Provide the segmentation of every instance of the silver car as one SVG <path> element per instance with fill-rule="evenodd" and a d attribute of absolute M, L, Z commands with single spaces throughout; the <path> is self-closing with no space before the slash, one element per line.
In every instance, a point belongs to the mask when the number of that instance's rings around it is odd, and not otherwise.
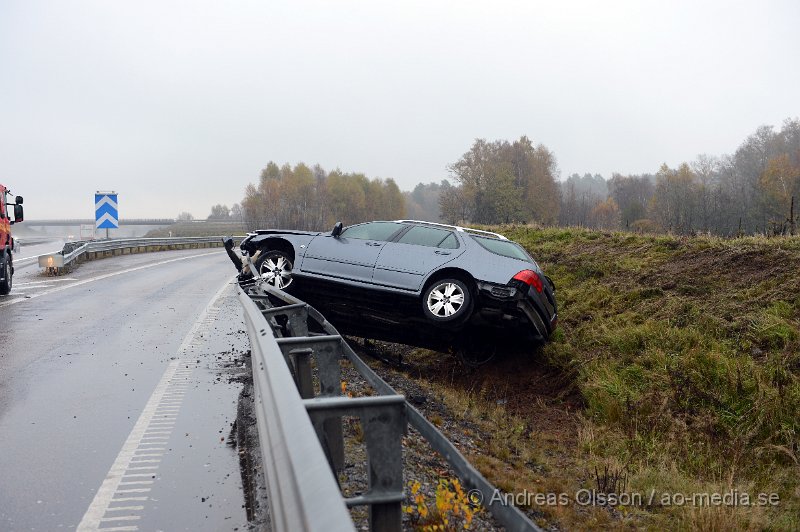
<path fill-rule="evenodd" d="M 554 285 L 523 247 L 499 234 L 468 228 L 414 220 L 368 222 L 345 227 L 338 222 L 330 233 L 283 230 L 260 230 L 250 234 L 241 244 L 242 252 L 251 255 L 262 278 L 276 287 L 294 293 L 323 312 L 340 331 L 367 337 L 441 349 L 470 347 L 480 338 L 514 335 L 517 340 L 544 341 L 551 335 L 557 324 L 557 308 Z"/>

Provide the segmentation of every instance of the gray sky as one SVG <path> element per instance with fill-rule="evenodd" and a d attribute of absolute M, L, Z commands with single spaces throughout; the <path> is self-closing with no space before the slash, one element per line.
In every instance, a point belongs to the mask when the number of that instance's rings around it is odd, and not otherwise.
<path fill-rule="evenodd" d="M 729 154 L 757 127 L 800 115 L 800 1 L 668 1 L 356 1 L 72 1 L 0 0 L 0 181 L 25 197 L 27 218 L 93 217 L 93 192 L 98 189 L 119 191 L 121 217 L 172 217 L 182 210 L 204 218 L 214 203 L 237 203 L 268 161 L 319 163 L 325 168 L 364 172 L 370 177 L 393 177 L 403 189 L 447 177 L 447 165 L 457 160 L 477 137 L 510 140 L 524 134 L 555 151 L 563 178 L 572 173 L 654 172 L 663 161 L 673 166 L 701 154 Z"/>

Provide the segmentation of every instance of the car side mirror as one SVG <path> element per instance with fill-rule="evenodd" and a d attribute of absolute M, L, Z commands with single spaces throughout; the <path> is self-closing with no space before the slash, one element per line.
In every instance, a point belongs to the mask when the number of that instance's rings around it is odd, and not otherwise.
<path fill-rule="evenodd" d="M 338 238 L 340 234 L 341 234 L 343 230 L 343 226 L 342 222 L 336 222 L 332 231 L 331 234 L 334 238 Z"/>
<path fill-rule="evenodd" d="M 24 218 L 23 213 L 23 209 L 22 205 L 18 204 L 17 203 L 14 207 L 14 216 L 15 218 L 14 223 L 18 223 L 23 221 Z M 22 198 L 17 198 L 20 199 Z"/>
<path fill-rule="evenodd" d="M 23 197 L 21 196 L 16 196 L 15 199 L 15 203 L 18 205 L 22 205 L 23 203 Z"/>

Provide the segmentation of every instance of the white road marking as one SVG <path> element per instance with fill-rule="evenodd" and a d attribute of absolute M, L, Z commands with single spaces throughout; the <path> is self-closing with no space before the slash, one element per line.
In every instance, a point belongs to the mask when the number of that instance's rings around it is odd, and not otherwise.
<path fill-rule="evenodd" d="M 19 263 L 23 261 L 33 260 L 37 259 L 41 255 L 45 255 L 57 253 L 62 250 L 57 250 L 59 251 L 54 251 L 47 253 L 43 253 L 39 255 L 13 259 L 15 263 Z"/>
<path fill-rule="evenodd" d="M 42 284 L 47 284 L 57 282 L 73 281 L 77 280 L 76 278 L 66 277 L 64 278 L 55 278 L 49 279 L 45 281 L 25 282 L 21 283 L 17 282 L 13 284 L 14 287 L 27 286 L 37 285 Z"/>
<path fill-rule="evenodd" d="M 127 516 L 117 516 L 108 518 L 104 518 L 100 520 L 103 522 L 116 521 L 124 521 L 137 520 L 141 519 L 141 516 L 135 515 L 131 515 Z"/>
<path fill-rule="evenodd" d="M 132 472 L 150 469 L 154 471 L 158 469 L 158 465 L 145 465 L 159 463 L 161 459 L 152 459 L 141 451 L 152 452 L 152 448 L 142 446 L 151 444 L 164 445 L 172 434 L 172 430 L 162 426 L 150 428 L 151 422 L 157 419 L 165 403 L 173 404 L 176 412 L 182 403 L 183 392 L 178 396 L 172 394 L 172 387 L 178 384 L 176 379 L 179 374 L 183 378 L 189 378 L 197 365 L 187 360 L 190 344 L 201 331 L 212 323 L 219 310 L 216 306 L 223 293 L 231 285 L 230 281 L 226 281 L 213 297 L 187 334 L 179 348 L 177 357 L 169 362 L 165 371 L 100 487 L 77 528 L 78 532 L 105 530 L 100 528 L 100 524 L 110 521 L 141 519 L 138 515 L 105 518 L 111 503 L 123 499 L 115 497 L 121 494 L 148 493 L 152 488 L 131 488 L 127 486 L 151 484 L 155 481 L 128 481 L 122 480 Z M 109 274 L 94 279 L 106 278 L 113 274 Z M 126 271 L 135 271 L 139 267 Z"/>
<path fill-rule="evenodd" d="M 57 287 L 41 292 L 35 293 L 22 299 L 16 299 L 0 302 L 0 307 L 8 306 L 14 304 L 65 290 L 97 281 L 124 274 L 154 267 L 169 263 L 195 258 L 219 254 L 219 251 L 211 252 L 181 257 L 135 267 L 109 273 L 83 280 L 70 284 Z"/>

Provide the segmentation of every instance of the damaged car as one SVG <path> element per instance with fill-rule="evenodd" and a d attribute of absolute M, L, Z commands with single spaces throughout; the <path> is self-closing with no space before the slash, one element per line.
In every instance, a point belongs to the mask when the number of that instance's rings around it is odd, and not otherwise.
<path fill-rule="evenodd" d="M 366 222 L 345 227 L 338 222 L 330 233 L 283 230 L 260 230 L 249 234 L 240 245 L 243 254 L 250 257 L 264 282 L 293 294 L 320 310 L 342 333 L 441 350 L 455 350 L 475 355 L 509 342 L 528 344 L 546 340 L 555 330 L 558 318 L 554 284 L 522 246 L 497 233 L 451 225 L 412 220 Z"/>

